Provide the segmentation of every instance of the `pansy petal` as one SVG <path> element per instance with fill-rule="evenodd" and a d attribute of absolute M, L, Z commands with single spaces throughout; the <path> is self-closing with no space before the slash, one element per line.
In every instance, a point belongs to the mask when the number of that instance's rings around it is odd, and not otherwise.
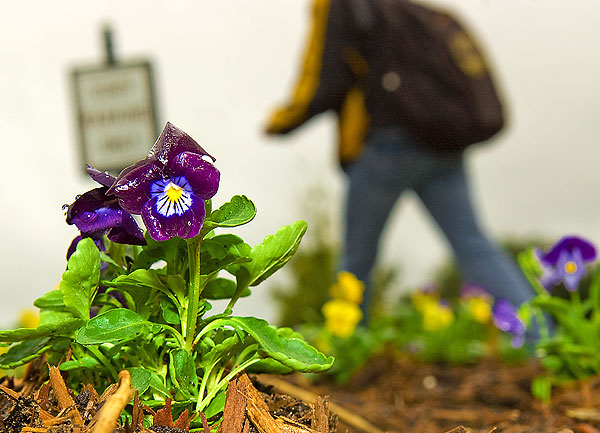
<path fill-rule="evenodd" d="M 193 194 L 190 193 L 191 203 L 188 209 L 184 212 L 180 214 L 174 213 L 169 216 L 163 215 L 159 210 L 157 204 L 159 197 L 157 196 L 148 201 L 143 207 L 141 214 L 144 223 L 150 236 L 155 240 L 162 241 L 170 239 L 174 237 L 189 238 L 196 236 L 199 232 L 205 220 L 205 205 L 203 200 Z"/>
<path fill-rule="evenodd" d="M 87 211 L 93 211 L 99 208 L 107 205 L 107 198 L 105 194 L 107 187 L 100 187 L 91 190 L 81 195 L 77 196 L 74 202 L 68 206 L 66 214 L 66 222 L 69 224 L 73 224 L 72 219 L 81 213 Z"/>
<path fill-rule="evenodd" d="M 522 347 L 525 341 L 525 335 L 523 334 L 515 334 L 511 340 L 511 345 L 514 346 L 512 347 L 517 349 L 521 347 Z"/>
<path fill-rule="evenodd" d="M 595 260 L 596 256 L 596 250 L 593 244 L 583 238 L 576 236 L 565 236 L 552 246 L 549 251 L 541 255 L 540 259 L 545 263 L 552 266 L 556 266 L 561 253 L 561 252 L 566 251 L 570 253 L 577 248 L 580 250 L 583 260 L 587 262 Z"/>
<path fill-rule="evenodd" d="M 75 201 L 68 207 L 66 215 L 66 222 L 69 224 L 75 224 L 81 232 L 86 233 L 95 232 L 101 230 L 106 230 L 121 223 L 121 215 L 122 211 L 118 205 L 116 198 L 111 198 L 106 196 L 107 187 L 101 187 L 89 191 L 77 197 Z"/>
<path fill-rule="evenodd" d="M 162 177 L 162 167 L 155 162 L 147 160 L 142 164 L 136 165 L 124 170 L 117 178 L 117 180 L 107 192 L 107 194 L 114 194 L 118 199 L 121 206 L 127 211 L 133 214 L 140 214 L 143 206 L 150 198 L 150 186 L 153 182 Z"/>
<path fill-rule="evenodd" d="M 90 211 L 84 211 L 79 213 L 71 219 L 71 223 L 76 225 L 79 230 L 84 234 L 107 230 L 113 227 L 121 225 L 123 212 L 122 209 L 107 207 L 103 207 Z"/>
<path fill-rule="evenodd" d="M 163 130 L 150 151 L 148 155 L 149 158 L 156 158 L 163 166 L 167 165 L 169 161 L 182 152 L 190 152 L 201 155 L 207 155 L 214 161 L 215 159 L 202 148 L 197 142 L 184 132 L 170 123 L 168 121 Z"/>
<path fill-rule="evenodd" d="M 116 179 L 115 177 L 105 172 L 103 172 L 93 167 L 88 164 L 86 170 L 88 174 L 93 180 L 102 185 L 108 188 L 112 186 Z"/>
<path fill-rule="evenodd" d="M 579 283 L 581 279 L 581 275 L 578 273 L 574 273 L 576 274 L 565 274 L 563 279 L 565 287 L 570 291 L 573 292 L 577 290 Z"/>
<path fill-rule="evenodd" d="M 117 227 L 113 227 L 109 232 L 107 236 L 111 241 L 122 244 L 137 245 L 146 245 L 146 241 L 143 233 L 132 216 L 128 213 L 124 212 L 122 219 L 121 225 Z"/>
<path fill-rule="evenodd" d="M 572 252 L 562 251 L 557 261 L 557 273 L 560 273 L 560 279 L 564 282 L 565 286 L 569 291 L 573 291 L 577 290 L 580 280 L 586 273 L 586 266 L 579 248 L 575 248 Z"/>
<path fill-rule="evenodd" d="M 493 307 L 493 323 L 500 329 L 511 334 L 515 337 L 520 336 L 526 332 L 526 328 L 524 324 L 517 315 L 515 307 L 509 302 L 503 299 L 499 299 Z"/>
<path fill-rule="evenodd" d="M 169 161 L 167 168 L 167 173 L 171 176 L 183 175 L 191 185 L 195 194 L 204 200 L 208 200 L 215 195 L 219 187 L 220 173 L 214 165 L 202 158 L 202 155 L 190 152 L 182 152 L 173 159 Z"/>
<path fill-rule="evenodd" d="M 69 259 L 71 255 L 75 252 L 78 244 L 84 237 L 93 239 L 95 244 L 100 251 L 106 251 L 106 247 L 104 244 L 102 236 L 103 236 L 102 232 L 98 233 L 94 233 L 88 236 L 79 235 L 73 239 L 68 249 L 66 258 Z M 102 270 L 102 264 L 101 267 Z"/>

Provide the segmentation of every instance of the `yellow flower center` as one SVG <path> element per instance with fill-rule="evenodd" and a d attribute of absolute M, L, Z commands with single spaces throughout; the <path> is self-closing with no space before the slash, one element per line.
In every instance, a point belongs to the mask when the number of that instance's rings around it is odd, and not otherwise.
<path fill-rule="evenodd" d="M 570 274 L 574 274 L 577 270 L 577 266 L 574 262 L 570 261 L 564 265 L 564 269 L 566 273 Z"/>
<path fill-rule="evenodd" d="M 170 182 L 165 191 L 165 193 L 168 199 L 171 203 L 175 203 L 179 201 L 183 193 L 183 189 L 179 186 L 172 182 Z"/>

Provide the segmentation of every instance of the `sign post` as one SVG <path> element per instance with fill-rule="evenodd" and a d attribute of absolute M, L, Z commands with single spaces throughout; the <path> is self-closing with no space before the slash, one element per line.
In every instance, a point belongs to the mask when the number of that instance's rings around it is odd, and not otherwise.
<path fill-rule="evenodd" d="M 148 150 L 158 135 L 158 129 L 156 102 L 152 69 L 150 62 L 146 60 L 131 62 L 115 62 L 110 29 L 104 29 L 107 59 L 106 65 L 72 69 L 72 84 L 78 128 L 78 136 L 82 161 L 98 169 L 117 172 L 134 162 L 146 156 Z"/>

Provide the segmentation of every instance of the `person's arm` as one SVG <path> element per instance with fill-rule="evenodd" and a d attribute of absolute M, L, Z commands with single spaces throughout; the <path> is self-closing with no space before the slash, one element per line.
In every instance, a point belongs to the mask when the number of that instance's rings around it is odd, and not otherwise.
<path fill-rule="evenodd" d="M 344 51 L 350 42 L 353 28 L 350 22 L 351 17 L 347 5 L 347 0 L 313 0 L 313 8 L 312 27 L 303 60 L 301 73 L 289 103 L 273 112 L 266 127 L 266 133 L 283 134 L 291 131 L 304 123 L 314 116 L 330 109 L 339 110 L 346 94 L 353 82 L 353 76 L 344 58 Z"/>

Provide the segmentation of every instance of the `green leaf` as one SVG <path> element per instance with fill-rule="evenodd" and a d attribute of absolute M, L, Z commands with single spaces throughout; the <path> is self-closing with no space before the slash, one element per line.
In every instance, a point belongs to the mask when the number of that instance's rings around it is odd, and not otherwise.
<path fill-rule="evenodd" d="M 558 356 L 552 355 L 548 355 L 543 357 L 542 356 L 541 361 L 540 361 L 543 367 L 551 371 L 556 373 L 557 372 L 562 368 L 564 364 L 560 357 Z"/>
<path fill-rule="evenodd" d="M 177 310 L 175 306 L 169 301 L 163 300 L 160 304 L 161 309 L 162 313 L 162 316 L 166 323 L 171 324 L 181 324 L 181 319 Z"/>
<path fill-rule="evenodd" d="M 149 317 L 151 309 L 146 308 L 153 291 L 158 291 L 167 295 L 173 303 L 177 304 L 176 298 L 162 281 L 160 276 L 156 270 L 138 269 L 127 275 L 122 275 L 111 281 L 104 282 L 107 286 L 120 291 L 129 296 L 128 302 L 133 302 L 133 309 L 145 318 Z"/>
<path fill-rule="evenodd" d="M 154 288 L 163 291 L 167 289 L 162 282 L 158 274 L 155 270 L 142 269 L 138 269 L 127 275 L 122 275 L 107 283 L 112 287 L 120 287 L 135 286 L 149 288 Z"/>
<path fill-rule="evenodd" d="M 149 386 L 156 392 L 167 398 L 172 397 L 170 393 L 168 388 L 165 385 L 163 381 L 161 376 L 154 372 L 151 372 L 151 377 Z"/>
<path fill-rule="evenodd" d="M 216 329 L 223 326 L 230 326 L 236 329 L 241 329 L 255 339 L 267 356 L 272 358 L 284 365 L 300 372 L 320 372 L 325 371 L 332 366 L 334 358 L 326 356 L 300 338 L 288 338 L 284 335 L 280 335 L 275 328 L 269 325 L 265 320 L 252 317 L 231 317 L 218 319 L 210 323 L 202 332 L 206 332 L 211 329 Z M 286 330 L 283 334 L 287 334 Z"/>
<path fill-rule="evenodd" d="M 208 406 L 203 412 L 207 419 L 209 419 L 218 414 L 224 411 L 225 404 L 226 398 L 226 389 L 223 389 L 213 398 L 211 402 Z"/>
<path fill-rule="evenodd" d="M 62 292 L 57 289 L 46 293 L 42 296 L 34 301 L 33 305 L 38 308 L 43 309 L 64 309 L 65 307 L 63 296 Z"/>
<path fill-rule="evenodd" d="M 569 314 L 572 309 L 570 304 L 567 300 L 553 296 L 547 295 L 539 295 L 532 299 L 531 302 L 532 305 L 540 308 L 555 316 L 559 316 Z"/>
<path fill-rule="evenodd" d="M 297 250 L 300 242 L 307 228 L 306 222 L 302 221 L 298 221 L 290 225 L 286 226 L 280 228 L 275 235 L 267 236 L 262 243 L 256 245 L 252 248 L 251 257 L 252 261 L 241 265 L 241 266 L 249 271 L 249 285 L 253 286 L 257 285 L 266 279 L 288 262 Z"/>
<path fill-rule="evenodd" d="M 131 377 L 131 385 L 135 390 L 136 388 L 141 396 L 150 386 L 152 379 L 152 372 L 149 371 L 141 367 L 134 367 L 128 369 Z"/>
<path fill-rule="evenodd" d="M 551 399 L 552 383 L 551 379 L 544 376 L 540 376 L 535 378 L 532 382 L 531 387 L 531 391 L 533 396 L 546 403 L 549 403 Z"/>
<path fill-rule="evenodd" d="M 249 366 L 246 370 L 248 373 L 261 374 L 270 374 L 281 375 L 293 373 L 294 369 L 290 367 L 284 365 L 274 359 L 270 358 L 265 358 Z"/>
<path fill-rule="evenodd" d="M 22 342 L 11 347 L 8 352 L 0 355 L 0 368 L 8 369 L 17 367 L 26 363 L 36 358 L 52 347 L 52 345 L 47 337 L 43 337 Z"/>
<path fill-rule="evenodd" d="M 174 377 L 172 377 L 177 387 L 188 392 L 191 389 L 192 385 L 196 385 L 198 381 L 196 371 L 194 360 L 191 355 L 182 349 L 177 349 L 170 352 L 170 356 L 172 371 L 174 373 Z"/>
<path fill-rule="evenodd" d="M 217 278 L 208 282 L 208 283 L 202 293 L 202 297 L 213 300 L 226 299 L 233 297 L 236 291 L 236 284 L 234 281 L 223 278 Z M 241 295 L 243 297 L 248 296 L 252 293 L 250 291 L 247 287 Z"/>
<path fill-rule="evenodd" d="M 74 319 L 72 312 L 49 309 L 41 309 L 40 312 L 40 320 L 38 326 L 38 328 L 42 327 L 46 325 L 52 324 L 66 320 Z M 78 320 L 82 320 L 82 325 L 86 321 L 82 319 L 76 319 Z"/>
<path fill-rule="evenodd" d="M 100 257 L 101 261 L 111 265 L 120 270 L 123 270 L 123 268 L 110 256 L 104 252 L 100 250 Z"/>
<path fill-rule="evenodd" d="M 92 357 L 84 357 L 77 360 L 72 360 L 63 362 L 60 366 L 60 371 L 67 371 L 74 370 L 82 368 L 87 369 L 93 369 L 99 366 L 99 361 Z"/>
<path fill-rule="evenodd" d="M 238 236 L 231 234 L 224 234 L 205 239 L 202 243 L 200 260 L 202 264 L 200 270 L 202 275 L 208 275 L 221 270 L 233 264 L 246 262 L 250 262 L 251 247 L 247 244 Z"/>
<path fill-rule="evenodd" d="M 0 331 L 0 341 L 5 342 L 15 342 L 27 340 L 38 339 L 42 337 L 61 336 L 72 337 L 73 332 L 85 323 L 85 320 L 71 317 L 60 318 L 54 322 L 42 325 L 37 328 L 21 328 L 10 330 Z"/>
<path fill-rule="evenodd" d="M 80 318 L 89 318 L 89 310 L 100 279 L 100 257 L 98 249 L 91 238 L 84 238 L 77 245 L 77 249 L 68 260 L 67 269 L 63 274 L 59 289 L 62 293 L 65 306 Z"/>
<path fill-rule="evenodd" d="M 153 325 L 136 313 L 128 309 L 120 308 L 110 310 L 91 319 L 77 334 L 76 341 L 83 345 L 97 345 L 105 343 L 116 343 L 133 339 Z"/>
<path fill-rule="evenodd" d="M 183 264 L 187 257 L 186 253 L 187 249 L 185 240 L 175 237 L 165 241 L 155 241 L 146 233 L 145 237 L 147 244 L 142 250 L 132 265 L 132 270 L 143 269 L 148 269 L 153 264 L 162 260 L 166 262 L 174 273 L 180 272 Z"/>
<path fill-rule="evenodd" d="M 173 292 L 178 299 L 183 300 L 187 295 L 187 283 L 181 275 L 176 274 L 174 275 L 168 275 L 166 283 L 171 292 Z"/>
<path fill-rule="evenodd" d="M 209 229 L 217 227 L 236 227 L 250 222 L 256 216 L 256 208 L 253 202 L 245 196 L 235 195 L 237 196 L 232 197 L 231 201 L 224 204 L 218 209 L 212 212 L 205 222 L 205 226 Z"/>

